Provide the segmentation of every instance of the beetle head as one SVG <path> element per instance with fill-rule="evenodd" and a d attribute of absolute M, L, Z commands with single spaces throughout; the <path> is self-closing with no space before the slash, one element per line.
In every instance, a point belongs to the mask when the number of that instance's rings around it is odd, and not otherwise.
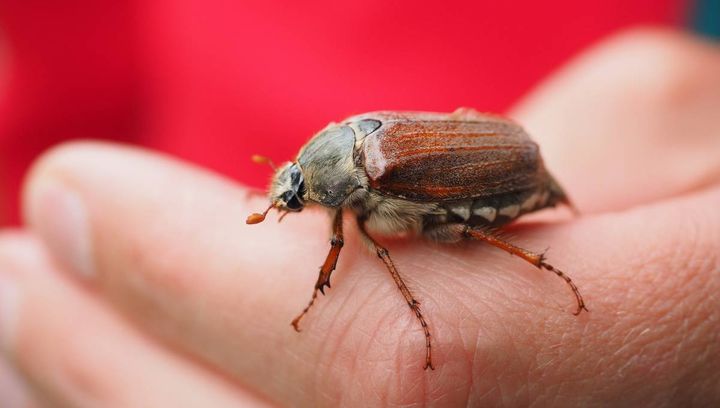
<path fill-rule="evenodd" d="M 331 124 L 312 138 L 300 151 L 296 162 L 289 162 L 277 169 L 270 188 L 270 196 L 271 204 L 263 214 L 253 214 L 246 221 L 251 224 L 262 222 L 269 209 L 275 208 L 285 214 L 301 211 L 309 201 L 330 208 L 338 208 L 356 190 L 361 187 L 354 158 L 355 134 L 351 126 Z M 269 160 L 259 156 L 254 156 L 253 161 L 266 164 Z"/>
<path fill-rule="evenodd" d="M 271 202 L 267 209 L 262 213 L 254 213 L 249 216 L 246 221 L 247 224 L 256 224 L 262 222 L 270 210 L 274 208 L 284 213 L 280 220 L 286 214 L 290 212 L 299 212 L 304 208 L 306 199 L 306 192 L 303 174 L 298 164 L 289 162 L 277 169 L 270 188 L 270 198 Z"/>
<path fill-rule="evenodd" d="M 302 171 L 297 163 L 288 163 L 277 170 L 273 179 L 270 190 L 270 198 L 274 207 L 281 211 L 299 212 L 304 208 L 306 197 L 306 191 L 304 177 Z"/>

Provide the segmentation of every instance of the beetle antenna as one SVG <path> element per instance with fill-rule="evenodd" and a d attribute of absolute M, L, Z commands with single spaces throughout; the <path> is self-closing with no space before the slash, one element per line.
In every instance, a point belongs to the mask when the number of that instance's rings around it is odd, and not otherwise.
<path fill-rule="evenodd" d="M 246 224 L 256 224 L 260 223 L 264 221 L 266 216 L 270 209 L 274 208 L 274 204 L 271 203 L 269 207 L 262 213 L 254 213 L 248 216 L 246 220 Z"/>
<path fill-rule="evenodd" d="M 252 161 L 257 164 L 266 164 L 270 166 L 274 171 L 277 171 L 277 167 L 271 159 L 265 156 L 259 155 L 252 155 L 251 158 Z"/>

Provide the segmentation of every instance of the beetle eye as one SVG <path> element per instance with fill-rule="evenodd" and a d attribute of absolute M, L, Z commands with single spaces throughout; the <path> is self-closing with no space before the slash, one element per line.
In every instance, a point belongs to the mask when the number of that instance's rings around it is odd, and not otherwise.
<path fill-rule="evenodd" d="M 287 209 L 294 210 L 299 210 L 303 208 L 303 204 L 300 200 L 297 194 L 292 191 L 287 191 L 282 195 L 282 199 L 285 201 Z"/>
<path fill-rule="evenodd" d="M 302 209 L 303 205 L 302 204 L 299 200 L 297 195 L 293 194 L 291 198 L 287 202 L 287 207 L 292 210 L 297 210 Z"/>

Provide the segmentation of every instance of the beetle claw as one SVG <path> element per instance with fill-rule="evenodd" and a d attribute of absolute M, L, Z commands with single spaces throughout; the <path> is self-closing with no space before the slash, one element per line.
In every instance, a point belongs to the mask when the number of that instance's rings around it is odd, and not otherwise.
<path fill-rule="evenodd" d="M 330 288 L 331 288 L 329 281 L 324 281 L 326 282 L 322 282 L 317 288 L 323 295 L 325 295 L 325 291 L 324 293 L 325 287 Z"/>
<path fill-rule="evenodd" d="M 584 302 L 578 306 L 575 312 L 573 312 L 573 315 L 577 316 L 580 315 L 583 310 L 589 313 L 589 309 L 585 306 Z"/>

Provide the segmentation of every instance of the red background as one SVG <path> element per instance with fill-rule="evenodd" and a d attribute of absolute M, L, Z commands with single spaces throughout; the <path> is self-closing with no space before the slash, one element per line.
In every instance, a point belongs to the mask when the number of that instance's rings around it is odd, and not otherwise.
<path fill-rule="evenodd" d="M 279 161 L 291 159 L 301 144 L 327 122 L 366 110 L 387 109 L 450 111 L 461 105 L 488 111 L 503 111 L 562 62 L 593 42 L 624 27 L 639 24 L 681 25 L 685 20 L 686 2 L 679 0 L 561 0 L 552 2 L 484 1 L 400 1 L 378 0 L 264 1 L 168 0 L 142 1 L 72 0 L 57 2 L 30 0 L 0 0 L 0 123 L 0 224 L 18 223 L 17 194 L 22 177 L 32 159 L 49 146 L 65 139 L 98 138 L 121 140 L 156 148 L 209 167 L 253 186 L 265 186 L 270 170 L 248 162 L 250 153 L 263 153 Z"/>

